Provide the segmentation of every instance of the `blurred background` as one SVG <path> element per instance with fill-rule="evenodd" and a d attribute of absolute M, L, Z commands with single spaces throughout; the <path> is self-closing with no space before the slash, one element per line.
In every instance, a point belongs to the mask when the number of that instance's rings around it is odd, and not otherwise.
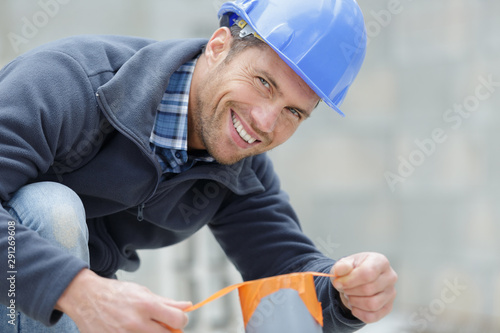
<path fill-rule="evenodd" d="M 276 168 L 302 222 L 304 230 L 324 253 L 334 258 L 364 251 L 377 251 L 386 255 L 399 275 L 398 295 L 393 312 L 380 322 L 363 328 L 362 333 L 423 332 L 500 332 L 500 172 L 499 126 L 500 86 L 500 2 L 480 0 L 358 0 L 365 16 L 369 43 L 365 64 L 342 107 L 345 119 L 322 104 L 291 140 L 271 153 Z M 114 34 L 140 36 L 157 39 L 207 37 L 217 28 L 217 11 L 224 0 L 45 0 L 33 1 L 3 0 L 0 4 L 0 66 L 36 46 L 56 39 L 77 34 Z M 200 301 L 224 286 L 240 281 L 239 275 L 227 260 L 209 232 L 203 230 L 187 241 L 165 250 L 141 252 L 142 266 L 136 273 L 120 272 L 121 279 L 144 284 L 158 294 L 177 299 Z M 190 314 L 188 333 L 243 332 L 237 296 L 232 294 Z"/>

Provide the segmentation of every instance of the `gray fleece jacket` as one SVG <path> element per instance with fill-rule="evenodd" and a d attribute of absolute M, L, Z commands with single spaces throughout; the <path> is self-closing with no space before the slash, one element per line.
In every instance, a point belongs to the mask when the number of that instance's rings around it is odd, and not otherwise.
<path fill-rule="evenodd" d="M 188 237 L 205 225 L 209 227 L 228 256 L 246 280 L 296 271 L 329 271 L 334 261 L 322 255 L 302 232 L 296 216 L 267 156 L 263 154 L 245 159 L 231 166 L 201 163 L 189 170 L 162 182 L 160 167 L 148 143 L 158 106 L 171 74 L 183 63 L 199 54 L 206 41 L 202 39 L 158 41 L 139 38 L 114 36 L 79 36 L 50 43 L 18 57 L 0 71 L 0 203 L 5 204 L 19 188 L 29 183 L 43 181 L 56 181 L 73 189 L 83 200 L 90 234 L 91 269 L 104 277 L 112 277 L 118 269 L 133 270 L 140 264 L 136 249 L 158 248 L 174 244 Z M 53 308 L 59 297 L 74 277 L 87 263 L 64 253 L 18 222 L 16 228 L 16 256 L 18 271 L 16 278 L 16 303 L 18 310 L 47 325 L 54 324 L 62 314 Z M 317 278 L 316 283 L 319 298 L 323 305 L 325 322 L 324 332 L 353 332 L 364 325 L 341 308 L 338 295 L 327 278 Z M 8 223 L 15 219 L 0 206 L 0 272 L 7 273 Z M 5 305 L 10 301 L 7 295 L 8 281 L 4 277 L 0 281 L 0 302 Z"/>

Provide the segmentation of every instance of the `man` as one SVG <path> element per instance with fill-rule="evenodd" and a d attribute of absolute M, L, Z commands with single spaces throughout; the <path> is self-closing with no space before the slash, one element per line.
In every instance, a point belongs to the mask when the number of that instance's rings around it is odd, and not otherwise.
<path fill-rule="evenodd" d="M 395 294 L 396 275 L 385 256 L 374 253 L 355 254 L 336 262 L 320 254 L 302 230 L 265 152 L 286 141 L 322 99 L 337 111 L 361 64 L 366 41 L 361 13 L 354 0 L 307 1 L 272 0 L 260 1 L 243 0 L 223 5 L 220 12 L 222 25 L 209 40 L 154 41 L 127 37 L 76 37 L 49 44 L 16 58 L 0 72 L 0 200 L 2 271 L 8 274 L 2 281 L 2 332 L 16 331 L 97 332 L 169 332 L 162 323 L 179 330 L 188 323 L 183 310 L 191 303 L 165 299 L 138 285 L 112 279 L 117 269 L 134 270 L 139 265 L 135 249 L 165 247 L 183 240 L 207 224 L 245 280 L 299 271 L 333 272 L 338 278 L 315 280 L 325 319 L 324 332 L 351 332 L 390 313 Z"/>

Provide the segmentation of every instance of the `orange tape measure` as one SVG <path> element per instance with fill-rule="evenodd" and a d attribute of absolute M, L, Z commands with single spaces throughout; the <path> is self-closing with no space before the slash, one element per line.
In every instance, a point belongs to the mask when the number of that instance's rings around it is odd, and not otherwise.
<path fill-rule="evenodd" d="M 313 277 L 326 277 L 335 278 L 336 276 L 332 274 L 313 272 L 301 272 L 281 275 L 244 282 L 232 285 L 222 289 L 212 295 L 206 299 L 190 307 L 184 309 L 184 312 L 190 312 L 196 310 L 209 303 L 237 289 L 239 290 L 240 301 L 245 327 L 259 304 L 261 299 L 283 288 L 287 288 L 296 290 L 304 303 L 315 320 L 323 327 L 323 320 L 321 304 L 317 299 Z M 182 333 L 182 330 L 174 329 L 161 322 L 157 322 L 174 333 Z"/>

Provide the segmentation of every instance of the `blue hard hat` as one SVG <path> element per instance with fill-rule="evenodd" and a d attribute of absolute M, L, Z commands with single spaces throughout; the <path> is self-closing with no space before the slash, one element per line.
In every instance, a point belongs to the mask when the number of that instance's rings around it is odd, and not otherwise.
<path fill-rule="evenodd" d="M 366 31 L 363 16 L 359 7 L 355 0 L 238 0 L 224 3 L 219 11 L 219 17 L 224 24 L 231 25 L 237 21 L 238 17 L 242 19 L 315 91 L 322 100 L 340 114 L 344 115 L 339 108 L 346 95 L 348 89 L 354 80 L 360 69 L 366 53 Z"/>

